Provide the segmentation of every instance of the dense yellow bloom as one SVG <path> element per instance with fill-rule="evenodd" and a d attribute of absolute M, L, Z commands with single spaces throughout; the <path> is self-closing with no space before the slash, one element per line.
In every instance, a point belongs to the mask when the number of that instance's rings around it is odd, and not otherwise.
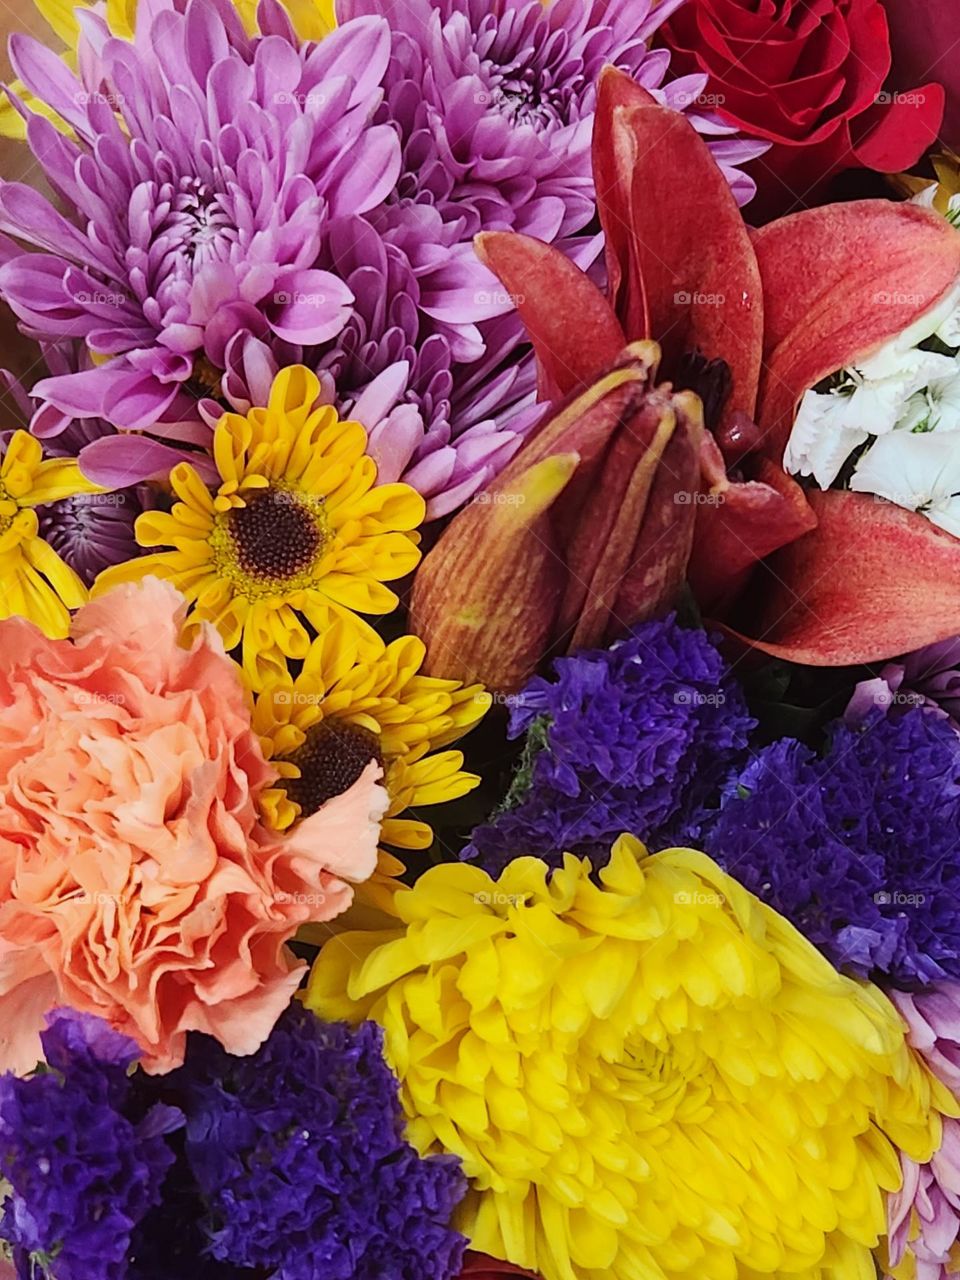
<path fill-rule="evenodd" d="M 177 500 L 171 512 L 148 511 L 138 518 L 135 529 L 139 545 L 165 549 L 104 571 L 94 585 L 95 595 L 119 583 L 152 574 L 173 582 L 191 604 L 190 622 L 209 621 L 219 629 L 228 650 L 242 644 L 244 672 L 255 688 L 286 670 L 286 658 L 306 659 L 314 633 L 322 633 L 337 619 L 371 651 L 380 643 L 376 633 L 357 614 L 386 614 L 396 607 L 399 598 L 383 584 L 411 573 L 420 558 L 415 531 L 425 515 L 425 501 L 405 483 L 376 485 L 376 464 L 366 453 L 366 432 L 358 422 L 341 421 L 331 406 L 314 407 L 320 395 L 319 379 L 302 365 L 278 373 L 266 408 L 253 408 L 246 416 L 225 413 L 214 432 L 213 453 L 221 483 L 212 494 L 192 465 L 180 463 L 169 477 Z"/>
<path fill-rule="evenodd" d="M 32 0 L 53 32 L 65 46 L 64 61 L 71 70 L 76 70 L 80 28 L 76 13 L 77 9 L 100 8 L 95 4 L 72 0 Z M 333 0 L 280 0 L 299 36 L 305 40 L 320 40 L 336 26 Z M 136 24 L 137 0 L 106 0 L 105 19 L 115 36 L 126 39 L 132 38 Z M 26 134 L 25 122 L 5 98 L 0 105 L 0 135 L 23 138 Z M 11 87 L 32 109 L 45 115 L 61 129 L 66 128 L 62 119 L 45 104 L 37 99 L 19 80 Z M 248 33 L 256 31 L 256 13 L 258 0 L 233 0 Z"/>
<path fill-rule="evenodd" d="M 0 463 L 0 620 L 19 615 L 30 619 L 51 638 L 64 638 L 69 631 L 70 609 L 79 607 L 88 597 L 82 581 L 39 534 L 39 521 L 35 507 L 80 494 L 98 492 L 97 487 L 84 479 L 74 459 L 43 459 L 40 442 L 23 430 L 15 431 Z"/>
<path fill-rule="evenodd" d="M 256 697 L 252 723 L 267 756 L 278 769 L 282 780 L 260 798 L 265 818 L 272 828 L 283 830 L 301 816 L 315 812 L 328 798 L 349 788 L 373 757 L 382 764 L 390 804 L 380 832 L 385 844 L 402 849 L 422 849 L 432 844 L 433 830 L 421 817 L 401 815 L 463 796 L 480 784 L 479 776 L 464 771 L 462 752 L 440 750 L 472 729 L 488 710 L 492 698 L 481 687 L 419 674 L 426 652 L 421 640 L 407 635 L 387 644 L 379 639 L 363 648 L 349 629 L 336 622 L 314 642 L 296 679 L 285 673 L 272 678 Z M 379 871 L 371 884 L 362 887 L 361 896 L 384 907 L 391 889 L 390 876 L 404 870 L 401 864 L 384 850 Z"/>
<path fill-rule="evenodd" d="M 884 1192 L 899 1185 L 898 1146 L 923 1161 L 940 1141 L 941 1115 L 956 1105 L 909 1051 L 897 1012 L 878 989 L 842 977 L 793 927 L 698 852 L 674 849 L 649 857 L 635 839 L 623 836 L 597 880 L 586 861 L 570 857 L 551 878 L 539 859 L 518 858 L 497 881 L 467 864 L 437 866 L 395 897 L 400 929 L 340 935 L 327 942 L 315 966 L 305 1001 L 324 1017 L 377 1020 L 384 1026 L 388 1058 L 400 1079 L 410 1138 L 421 1152 L 448 1151 L 461 1157 L 471 1186 L 458 1223 L 478 1250 L 537 1271 L 547 1280 L 756 1280 L 757 1276 L 862 1280 L 875 1275 L 871 1252 L 885 1228 Z"/>

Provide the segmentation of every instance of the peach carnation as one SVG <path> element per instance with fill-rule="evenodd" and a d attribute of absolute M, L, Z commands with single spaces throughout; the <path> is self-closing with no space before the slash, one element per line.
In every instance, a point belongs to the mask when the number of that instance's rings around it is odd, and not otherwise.
<path fill-rule="evenodd" d="M 353 898 L 349 881 L 362 882 L 375 868 L 379 820 L 387 804 L 378 763 L 371 761 L 350 788 L 282 837 L 259 822 L 257 797 L 276 777 L 254 734 L 240 676 L 212 628 L 205 628 L 188 649 L 178 642 L 186 605 L 171 586 L 151 579 L 109 593 L 76 613 L 70 640 L 50 640 L 23 618 L 0 622 L 0 1069 L 29 1070 L 40 1057 L 38 1033 L 46 1010 L 60 1003 L 100 1015 L 141 1044 L 150 1070 L 166 1071 L 182 1062 L 187 1031 L 208 1032 L 234 1054 L 252 1054 L 266 1038 L 299 984 L 302 967 L 284 945 L 302 923 L 330 919 L 345 909 Z"/>

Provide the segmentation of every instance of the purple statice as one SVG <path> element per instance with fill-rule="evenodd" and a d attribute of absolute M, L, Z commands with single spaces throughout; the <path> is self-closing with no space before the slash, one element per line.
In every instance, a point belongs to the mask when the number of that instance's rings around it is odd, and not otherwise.
<path fill-rule="evenodd" d="M 707 77 L 693 76 L 668 82 L 669 51 L 649 48 L 650 38 L 682 0 L 548 0 L 337 0 L 340 19 L 383 13 L 392 31 L 392 57 L 384 81 L 386 96 L 376 119 L 396 128 L 402 145 L 402 171 L 393 193 L 369 217 L 388 240 L 402 248 L 418 274 L 423 310 L 448 334 L 459 359 L 479 354 L 481 337 L 475 321 L 510 311 L 513 303 L 472 253 L 471 239 L 480 230 L 516 230 L 565 248 L 584 266 L 600 251 L 600 238 L 587 235 L 596 211 L 590 154 L 597 77 L 607 63 L 630 73 L 659 100 L 686 112 L 711 143 L 741 203 L 753 194 L 753 183 L 735 166 L 766 151 L 766 144 L 731 137 L 735 130 L 696 108 Z"/>
<path fill-rule="evenodd" d="M 790 920 L 840 968 L 894 987 L 909 989 L 960 976 L 960 916 L 955 908 L 960 890 L 960 740 L 945 720 L 915 708 L 893 717 L 875 712 L 858 725 L 834 724 L 827 750 L 821 755 L 795 741 L 784 739 L 762 750 L 726 789 L 720 813 L 707 832 L 705 848 L 732 876 Z"/>
<path fill-rule="evenodd" d="M 911 707 L 920 707 L 947 720 L 960 734 L 960 636 L 956 636 L 914 651 L 895 661 L 885 664 L 877 676 L 857 684 L 844 716 L 850 723 L 860 723 L 875 707 L 887 710 L 888 714 L 896 715 Z"/>
<path fill-rule="evenodd" d="M 0 1079 L 0 1175 L 11 1185 L 0 1224 L 0 1237 L 11 1244 L 21 1280 L 43 1273 L 57 1280 L 125 1280 L 131 1237 L 153 1206 L 160 1203 L 161 1187 L 175 1158 L 164 1136 L 184 1123 L 180 1112 L 160 1102 L 144 1108 L 127 1073 L 140 1054 L 136 1045 L 96 1018 L 66 1010 L 53 1011 L 41 1039 L 47 1065 L 25 1079 L 8 1074 Z"/>
<path fill-rule="evenodd" d="M 564 852 L 589 855 L 597 868 L 605 862 L 612 842 L 623 832 L 633 833 L 654 850 L 695 840 L 728 775 L 739 767 L 755 724 L 716 647 L 704 632 L 679 626 L 673 616 L 637 626 L 628 638 L 605 650 L 586 651 L 554 661 L 551 678 L 535 677 L 511 702 L 509 737 L 526 736 L 524 758 L 505 805 L 487 823 L 476 828 L 463 857 L 476 859 L 494 875 L 516 856 L 537 855 L 557 867 Z"/>
<path fill-rule="evenodd" d="M 184 1066 L 166 1079 L 186 1114 L 185 1158 L 207 1210 L 202 1224 L 210 1257 L 281 1280 L 419 1280 L 446 1280 L 458 1274 L 466 1241 L 449 1227 L 451 1214 L 467 1188 L 456 1158 L 439 1156 L 422 1159 L 404 1138 L 398 1083 L 383 1059 L 381 1029 L 369 1022 L 354 1030 L 342 1023 L 325 1023 L 296 1004 L 283 1017 L 264 1046 L 249 1058 L 230 1057 L 212 1038 L 192 1037 Z"/>
<path fill-rule="evenodd" d="M 384 19 L 372 16 L 346 25 L 319 43 L 298 44 L 278 5 L 263 5 L 265 36 L 248 37 L 233 6 L 216 0 L 156 0 L 148 6 L 133 43 L 112 37 L 104 19 L 86 10 L 82 25 L 94 68 L 83 81 L 37 41 L 14 35 L 10 55 L 23 82 L 71 128 L 66 137 L 45 117 L 27 112 L 30 147 L 70 216 L 34 189 L 13 181 L 0 185 L 0 230 L 41 252 L 26 252 L 5 240 L 0 290 L 28 333 L 51 341 L 81 337 L 97 358 L 92 367 L 43 380 L 35 390 L 62 420 L 102 418 L 115 426 L 190 445 L 208 443 L 210 430 L 198 417 L 196 400 L 225 367 L 226 344 L 239 332 L 294 345 L 319 344 L 337 335 L 349 317 L 353 295 L 338 277 L 318 265 L 329 219 L 377 207 L 394 185 L 400 165 L 399 142 L 390 125 L 372 123 L 390 50 L 390 32 Z M 170 469 L 167 455 L 143 446 L 134 454 L 144 478 Z"/>

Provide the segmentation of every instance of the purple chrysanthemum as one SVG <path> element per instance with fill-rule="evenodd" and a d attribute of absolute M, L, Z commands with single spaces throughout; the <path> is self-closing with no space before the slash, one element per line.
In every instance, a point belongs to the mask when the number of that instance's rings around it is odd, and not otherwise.
<path fill-rule="evenodd" d="M 139 1106 L 127 1070 L 140 1056 L 137 1046 L 96 1018 L 62 1009 L 49 1015 L 47 1029 L 41 1036 L 47 1067 L 24 1080 L 9 1074 L 0 1079 L 0 1175 L 11 1184 L 0 1229 L 0 1236 L 12 1245 L 22 1280 L 39 1273 L 60 1280 L 125 1280 L 127 1260 L 132 1235 L 149 1210 L 159 1202 L 161 1187 L 174 1158 L 164 1136 L 182 1124 L 184 1118 L 174 1108 L 158 1103 L 145 1109 Z"/>
<path fill-rule="evenodd" d="M 328 221 L 372 209 L 392 190 L 399 168 L 399 144 L 390 126 L 372 124 L 389 55 L 390 33 L 382 17 L 349 23 L 318 44 L 298 46 L 278 7 L 264 7 L 264 38 L 248 38 L 233 7 L 210 0 L 190 0 L 182 13 L 172 1 L 152 5 L 153 20 L 133 43 L 112 38 L 103 20 L 86 12 L 83 27 L 108 94 L 77 79 L 53 53 L 26 37 L 13 36 L 10 52 L 23 81 L 70 126 L 77 139 L 63 136 L 42 116 L 29 118 L 28 139 L 49 180 L 75 213 L 70 221 L 39 193 L 17 182 L 0 186 L 0 229 L 43 252 L 23 254 L 7 241 L 0 290 L 28 331 L 50 340 L 81 337 L 105 363 L 46 380 L 35 389 L 56 412 L 73 418 L 101 418 L 127 430 L 144 430 L 181 445 L 206 446 L 211 433 L 197 413 L 196 400 L 225 367 L 227 343 L 239 332 L 297 346 L 323 343 L 341 331 L 354 298 L 340 278 L 318 266 Z M 158 441 L 138 454 L 145 476 L 166 470 L 179 452 Z"/>
<path fill-rule="evenodd" d="M 897 661 L 886 664 L 875 678 L 860 682 L 856 687 L 844 717 L 852 723 L 859 723 L 875 708 L 885 709 L 894 715 L 916 705 L 949 720 L 956 731 L 960 733 L 960 635 L 913 651 Z"/>
<path fill-rule="evenodd" d="M 654 849 L 696 839 L 709 806 L 718 799 L 724 780 L 740 763 L 754 725 L 738 686 L 730 679 L 721 656 L 704 632 L 680 627 L 673 618 L 639 625 L 628 638 L 607 650 L 586 651 L 554 662 L 554 679 L 535 678 L 512 701 L 509 735 L 528 734 L 524 764 L 503 810 L 475 831 L 463 857 L 476 858 L 494 875 L 515 856 L 538 855 L 558 866 L 564 852 L 590 855 L 600 865 L 618 835 L 629 831 Z"/>
<path fill-rule="evenodd" d="M 476 322 L 511 311 L 513 303 L 476 259 L 471 238 L 480 230 L 516 230 L 562 247 L 585 266 L 600 250 L 599 238 L 584 240 L 596 212 L 590 152 L 597 77 L 606 63 L 627 71 L 660 100 L 689 113 L 695 125 L 709 137 L 741 203 L 753 194 L 753 183 L 734 166 L 764 152 L 766 144 L 731 138 L 735 130 L 696 108 L 707 77 L 692 76 L 666 84 L 670 53 L 647 48 L 650 37 L 682 0 L 616 2 L 610 0 L 348 0 L 339 0 L 338 13 L 343 20 L 382 12 L 389 20 L 393 40 L 391 60 L 384 81 L 387 96 L 376 119 L 397 129 L 402 145 L 402 172 L 396 188 L 370 218 L 387 240 L 403 249 L 417 273 L 423 309 L 449 337 L 458 358 L 474 358 L 483 348 Z"/>
<path fill-rule="evenodd" d="M 902 1187 L 888 1197 L 888 1273 L 910 1274 L 916 1280 L 947 1280 L 956 1275 L 956 1261 L 960 1254 L 960 1121 L 944 1116 L 941 1145 L 927 1164 L 920 1165 L 901 1153 Z M 960 984 L 946 983 L 919 994 L 893 993 L 893 998 L 906 1024 L 909 1042 L 937 1078 L 956 1096 L 960 1083 Z"/>
<path fill-rule="evenodd" d="M 726 792 L 722 808 L 705 841 L 706 850 L 752 892 L 788 918 L 840 968 L 908 989 L 960 975 L 960 920 L 956 908 L 960 885 L 960 740 L 945 721 L 914 708 L 895 718 L 875 713 L 859 726 L 835 724 L 828 749 L 822 757 L 795 741 L 785 739 L 761 751 Z"/>
<path fill-rule="evenodd" d="M 453 1157 L 420 1158 L 404 1138 L 398 1083 L 382 1057 L 382 1031 L 370 1022 L 354 1030 L 341 1023 L 325 1023 L 296 1004 L 285 1014 L 262 1049 L 248 1058 L 229 1057 L 211 1038 L 195 1037 L 185 1063 L 167 1082 L 187 1116 L 185 1158 L 207 1208 L 203 1228 L 211 1257 L 283 1280 L 311 1280 L 322 1273 L 326 1280 L 446 1280 L 458 1273 L 466 1241 L 449 1227 L 450 1218 L 467 1185 Z"/>
<path fill-rule="evenodd" d="M 634 72 L 653 93 L 690 112 L 741 196 L 745 180 L 733 166 L 763 146 L 741 140 L 695 108 L 702 77 L 663 84 L 669 55 L 646 49 L 646 39 L 673 4 L 609 6 L 602 0 L 525 1 L 495 12 L 474 0 L 464 10 L 436 10 L 428 23 L 390 32 L 381 15 L 356 16 L 319 44 L 300 42 L 278 5 L 260 6 L 261 36 L 246 36 L 231 5 L 215 0 L 154 0 L 132 43 L 111 38 L 103 19 L 85 9 L 80 79 L 37 43 L 15 37 L 12 52 L 22 78 L 72 129 L 66 138 L 39 115 L 27 123 L 30 143 L 68 215 L 20 183 L 0 187 L 0 229 L 43 252 L 26 255 L 6 242 L 0 288 L 28 332 L 50 341 L 80 335 L 99 358 L 93 367 L 46 379 L 34 430 L 49 437 L 72 418 L 103 418 L 125 432 L 82 449 L 83 470 L 108 487 L 164 476 L 186 453 L 201 468 L 217 415 L 252 401 L 265 364 L 306 363 L 324 376 L 330 401 L 365 422 L 385 478 L 402 477 L 425 494 L 430 519 L 449 513 L 489 481 L 517 447 L 536 416 L 534 363 L 513 307 L 472 251 L 472 234 L 483 228 L 515 227 L 555 241 L 585 264 L 599 253 L 588 151 L 594 96 L 592 77 L 606 59 Z"/>

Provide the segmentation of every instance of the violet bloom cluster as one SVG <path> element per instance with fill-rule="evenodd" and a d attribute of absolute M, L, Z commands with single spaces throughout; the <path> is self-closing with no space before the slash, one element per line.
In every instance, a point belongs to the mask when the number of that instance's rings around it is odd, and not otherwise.
<path fill-rule="evenodd" d="M 646 42 L 677 2 L 569 0 L 455 4 L 344 6 L 339 29 L 319 43 L 300 41 L 280 5 L 259 6 L 260 32 L 247 35 L 232 5 L 216 0 L 152 0 L 132 42 L 115 39 L 96 10 L 82 10 L 83 47 L 77 75 L 32 39 L 15 37 L 10 48 L 18 74 L 69 130 L 27 111 L 29 144 L 60 198 L 57 206 L 19 182 L 0 186 L 1 292 L 29 333 L 52 343 L 80 337 L 94 355 L 93 365 L 43 380 L 34 431 L 49 440 L 75 420 L 103 420 L 121 431 L 82 448 L 83 470 L 108 488 L 164 476 L 181 457 L 202 458 L 218 415 L 256 402 L 272 368 L 302 362 L 319 370 L 328 401 L 365 424 L 384 479 L 403 478 L 423 492 L 431 519 L 449 513 L 490 480 L 511 456 L 536 417 L 534 365 L 512 307 L 472 252 L 472 236 L 480 229 L 510 227 L 556 241 L 586 263 L 598 254 L 589 150 L 596 73 L 607 60 L 630 71 L 651 91 L 691 114 L 742 197 L 749 186 L 733 166 L 760 150 L 697 109 L 698 77 L 665 84 L 669 55 Z"/>
<path fill-rule="evenodd" d="M 477 860 L 494 876 L 513 858 L 534 854 L 559 867 L 564 851 L 591 857 L 595 869 L 605 864 L 613 841 L 625 831 L 634 834 L 653 850 L 696 841 L 729 775 L 743 763 L 755 723 L 716 646 L 704 631 L 680 627 L 673 617 L 640 625 L 625 639 L 606 650 L 588 650 L 555 660 L 550 678 L 535 677 L 512 701 L 509 736 L 526 734 L 525 759 L 504 807 L 475 831 L 463 857 Z"/>
<path fill-rule="evenodd" d="M 47 1069 L 23 1080 L 9 1074 L 0 1079 L 0 1176 L 10 1184 L 0 1223 L 0 1237 L 11 1245 L 20 1280 L 46 1274 L 57 1280 L 126 1280 L 131 1242 L 138 1225 L 160 1201 L 162 1185 L 175 1158 L 164 1137 L 184 1123 L 180 1112 L 158 1101 L 143 1107 L 127 1072 L 139 1055 L 139 1047 L 95 1017 L 61 1009 L 51 1014 L 41 1038 Z"/>
<path fill-rule="evenodd" d="M 324 1022 L 296 1004 L 286 1011 L 262 1049 L 247 1058 L 232 1057 L 209 1037 L 191 1035 L 184 1065 L 165 1077 L 131 1073 L 140 1051 L 99 1019 L 61 1009 L 42 1038 L 49 1069 L 23 1081 L 9 1075 L 0 1080 L 0 1172 L 12 1185 L 0 1224 L 0 1237 L 13 1245 L 19 1280 L 42 1274 L 53 1280 L 191 1280 L 200 1271 L 211 1280 L 309 1280 L 450 1280 L 459 1273 L 466 1241 L 448 1224 L 467 1187 L 457 1159 L 446 1155 L 423 1158 L 405 1141 L 398 1082 L 385 1063 L 379 1026 Z"/>
<path fill-rule="evenodd" d="M 821 755 L 788 738 L 763 749 L 728 787 L 718 819 L 708 827 L 705 850 L 752 892 L 789 919 L 839 968 L 896 988 L 913 989 L 960 976 L 960 922 L 955 908 L 960 890 L 960 739 L 945 720 L 913 707 L 898 717 L 875 712 L 859 725 L 835 724 L 827 750 Z"/>

